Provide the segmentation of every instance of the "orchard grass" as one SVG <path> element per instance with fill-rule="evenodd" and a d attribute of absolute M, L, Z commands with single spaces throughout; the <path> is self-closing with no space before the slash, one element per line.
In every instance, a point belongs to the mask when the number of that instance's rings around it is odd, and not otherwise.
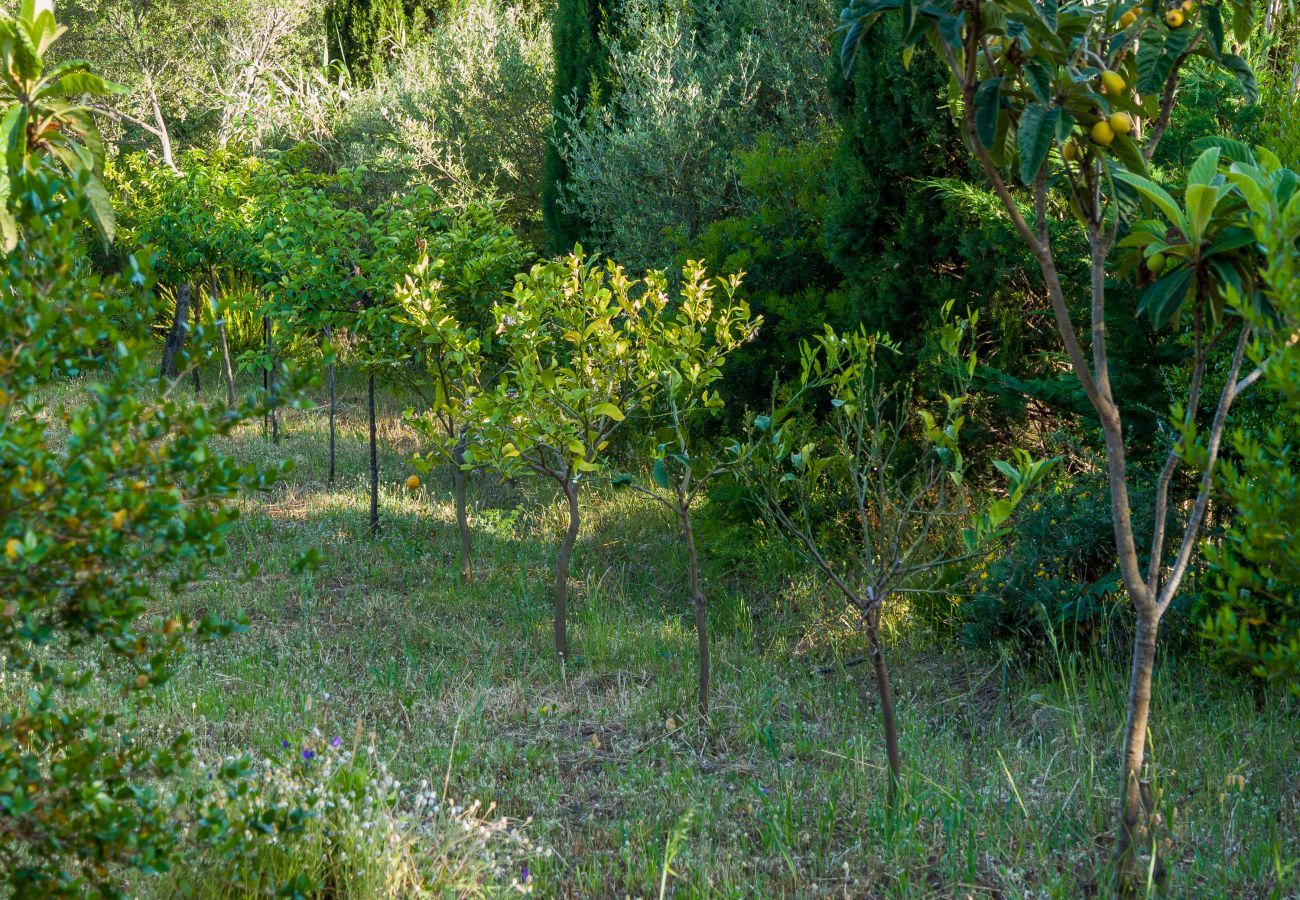
<path fill-rule="evenodd" d="M 1122 653 L 1060 652 L 1051 671 L 1024 671 L 1004 659 L 962 651 L 955 642 L 901 633 L 898 618 L 885 623 L 893 660 L 905 774 L 896 810 L 886 806 L 885 760 L 868 665 L 840 667 L 864 651 L 860 632 L 830 589 L 782 575 L 789 552 L 778 546 L 713 549 L 702 535 L 713 632 L 714 702 L 707 728 L 697 715 L 695 642 L 680 542 L 667 514 L 633 492 L 591 491 L 574 560 L 570 658 L 563 668 L 554 657 L 551 629 L 553 551 L 565 521 L 561 495 L 533 479 L 505 485 L 475 474 L 471 488 L 477 582 L 460 583 L 450 475 L 434 470 L 416 492 L 404 488 L 416 442 L 400 418 L 407 401 L 385 392 L 380 401 L 382 535 L 369 538 L 365 381 L 345 370 L 339 380 L 338 481 L 327 485 L 325 409 L 286 411 L 276 446 L 250 424 L 225 449 L 251 460 L 293 459 L 297 470 L 274 494 L 246 500 L 227 562 L 179 600 L 188 613 L 246 611 L 249 632 L 197 650 L 141 715 L 161 733 L 190 729 L 201 757 L 247 750 L 270 754 L 316 729 L 371 744 L 397 777 L 520 820 L 542 848 L 525 875 L 542 896 L 673 896 L 1078 897 L 1098 893 L 1110 848 L 1127 675 Z M 1149 749 L 1172 896 L 1279 897 L 1300 889 L 1300 710 L 1294 700 L 1213 673 L 1190 653 L 1159 667 Z M 292 561 L 315 545 L 324 559 L 316 570 L 292 575 Z M 221 387 L 214 369 L 203 381 L 214 397 Z M 248 582 L 239 575 L 251 560 L 261 568 Z"/>

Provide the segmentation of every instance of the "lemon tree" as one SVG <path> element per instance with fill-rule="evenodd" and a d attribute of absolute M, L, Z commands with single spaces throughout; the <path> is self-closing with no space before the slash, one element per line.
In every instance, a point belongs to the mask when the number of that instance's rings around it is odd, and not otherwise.
<path fill-rule="evenodd" d="M 709 715 L 710 666 L 707 600 L 701 584 L 700 564 L 692 513 L 704 488 L 716 477 L 732 472 L 745 460 L 745 454 L 709 453 L 696 438 L 701 420 L 722 410 L 724 401 L 716 388 L 728 356 L 755 337 L 763 319 L 751 316 L 748 304 L 736 297 L 740 276 L 711 280 L 698 262 L 688 262 L 683 272 L 679 298 L 666 313 L 646 321 L 648 336 L 644 352 L 644 365 L 649 384 L 646 412 L 654 426 L 641 431 L 640 449 L 650 468 L 648 481 L 625 474 L 616 476 L 613 482 L 633 488 L 665 507 L 679 524 L 687 556 L 686 570 L 697 635 L 699 675 L 698 706 L 703 719 Z"/>
<path fill-rule="evenodd" d="M 656 272 L 634 281 L 616 264 L 585 257 L 580 247 L 565 258 L 539 263 L 518 277 L 510 297 L 495 308 L 496 330 L 504 347 L 505 371 L 492 390 L 478 396 L 475 406 L 477 440 L 468 450 L 468 460 L 510 475 L 528 470 L 555 483 L 565 499 L 568 526 L 557 550 L 554 619 L 555 649 L 562 659 L 568 654 L 567 622 L 568 568 L 580 526 L 580 487 L 604 469 L 612 439 L 629 414 L 643 405 L 654 382 L 646 368 L 645 349 L 649 337 L 644 321 L 663 314 L 669 299 L 665 278 Z"/>

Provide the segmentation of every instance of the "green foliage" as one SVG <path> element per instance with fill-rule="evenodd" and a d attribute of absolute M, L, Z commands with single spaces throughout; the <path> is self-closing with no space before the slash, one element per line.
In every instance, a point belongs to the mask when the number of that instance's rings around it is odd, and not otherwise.
<path fill-rule="evenodd" d="M 940 62 L 927 55 L 914 58 L 908 78 L 899 78 L 896 61 L 901 48 L 897 25 L 891 20 L 879 23 L 866 37 L 848 78 L 831 77 L 832 92 L 842 129 L 831 172 L 832 195 L 826 211 L 826 240 L 832 262 L 843 273 L 853 314 L 868 330 L 890 333 L 909 353 L 886 360 L 886 365 L 911 369 L 927 329 L 937 325 L 941 310 L 957 289 L 973 308 L 988 309 L 1000 286 L 1017 274 L 1009 271 L 1020 259 L 998 260 L 998 265 L 986 266 L 987 248 L 970 247 L 970 219 L 953 211 L 953 204 L 931 186 L 931 178 L 967 179 L 969 163 L 947 104 L 947 76 Z"/>
<path fill-rule="evenodd" d="M 330 0 L 326 10 L 325 26 L 329 60 L 344 63 L 355 82 L 367 84 L 383 71 L 388 62 L 402 46 L 406 40 L 407 18 L 402 0 Z"/>
<path fill-rule="evenodd" d="M 547 250 L 561 253 L 583 238 L 587 226 L 577 214 L 565 208 L 561 200 L 562 192 L 570 177 L 568 161 L 564 153 L 572 125 L 567 117 L 573 112 L 580 120 L 602 104 L 605 86 L 607 59 L 601 36 L 610 25 L 609 9 L 616 0 L 559 0 L 553 19 L 552 52 L 555 60 L 551 104 L 553 125 L 547 141 L 541 188 L 541 203 Z"/>
<path fill-rule="evenodd" d="M 29 687 L 25 703 L 0 715 L 0 860 L 20 890 L 34 894 L 113 890 L 124 866 L 148 872 L 165 868 L 186 828 L 167 783 L 190 762 L 185 734 L 157 742 L 133 734 L 133 720 L 104 713 L 88 688 L 100 681 L 144 700 L 169 678 L 182 651 L 196 641 L 227 634 L 240 626 L 213 614 L 199 619 L 146 616 L 160 604 L 157 585 L 180 589 L 223 552 L 237 494 L 267 487 L 275 477 L 235 463 L 210 445 L 262 410 L 255 398 L 235 409 L 209 409 L 157 391 L 150 328 L 154 312 L 148 268 L 137 264 L 121 277 L 93 275 L 75 244 L 82 211 L 75 189 L 37 173 L 22 180 L 22 200 L 14 211 L 23 235 L 0 275 L 0 508 L 5 552 L 0 562 L 0 643 L 12 673 Z M 98 671 L 57 651 L 67 643 L 93 647 L 101 662 Z M 54 406 L 43 400 L 53 386 L 74 378 L 75 401 Z"/>
<path fill-rule="evenodd" d="M 68 178 L 84 201 L 77 207 L 94 225 L 107 242 L 113 238 L 114 213 L 103 185 L 104 146 L 91 111 L 76 101 L 83 96 L 102 96 L 124 90 L 100 76 L 83 60 L 68 60 L 46 67 L 46 56 L 64 31 L 55 21 L 51 6 L 22 0 L 17 17 L 0 10 L 0 144 L 5 149 L 0 164 L 0 249 L 11 253 L 19 240 L 18 225 L 9 207 L 28 166 L 37 165 Z"/>
<path fill-rule="evenodd" d="M 714 271 L 744 273 L 744 292 L 747 302 L 765 323 L 754 340 L 730 353 L 725 376 L 717 388 L 729 402 L 733 419 L 747 407 L 766 405 L 775 381 L 793 375 L 789 348 L 816 336 L 827 323 L 838 329 L 852 327 L 854 319 L 838 273 L 828 260 L 822 225 L 828 199 L 828 168 L 832 146 L 825 140 L 783 147 L 771 134 L 761 136 L 753 149 L 740 152 L 736 164 L 741 207 L 736 215 L 708 224 L 694 241 L 680 240 L 686 245 L 679 254 L 682 262 L 698 256 Z"/>
<path fill-rule="evenodd" d="M 735 162 L 737 151 L 752 148 L 759 135 L 771 132 L 775 143 L 792 143 L 815 136 L 827 119 L 823 83 L 831 9 L 824 0 L 708 0 L 687 4 L 663 0 L 620 0 L 616 27 L 606 26 L 601 35 L 608 85 L 599 105 L 573 106 L 557 111 L 557 147 L 568 170 L 558 196 L 561 208 L 586 223 L 589 242 L 635 271 L 666 266 L 674 256 L 673 242 L 691 241 L 710 222 L 735 213 Z"/>
<path fill-rule="evenodd" d="M 492 392 L 481 395 L 476 412 L 483 420 L 467 457 L 509 474 L 526 468 L 563 484 L 574 483 L 585 474 L 599 471 L 613 434 L 631 411 L 642 403 L 648 386 L 643 361 L 645 334 L 643 318 L 661 313 L 669 300 L 663 277 L 652 273 L 642 283 L 632 281 L 619 266 L 585 258 L 580 246 L 566 258 L 537 264 L 517 280 L 509 299 L 493 310 L 506 354 L 507 370 Z"/>
<path fill-rule="evenodd" d="M 511 225 L 540 244 L 542 176 L 544 149 L 551 124 L 551 82 L 554 65 L 549 28 L 540 11 L 483 0 L 477 0 L 450 8 L 423 41 L 411 47 L 366 90 L 353 94 L 333 123 L 333 132 L 326 144 L 330 157 L 344 165 L 365 168 L 384 175 L 384 187 L 405 190 L 411 181 L 434 185 L 447 203 L 454 205 L 494 198 L 504 202 L 504 216 Z"/>
<path fill-rule="evenodd" d="M 1221 544 L 1207 550 L 1214 572 L 1211 601 L 1217 605 L 1203 623 L 1203 632 L 1224 660 L 1259 677 L 1286 685 L 1292 693 L 1300 693 L 1300 551 L 1290 527 L 1300 513 L 1300 473 L 1296 466 L 1300 426 L 1300 284 L 1296 249 L 1300 234 L 1300 195 L 1295 174 L 1279 166 L 1276 158 L 1266 158 L 1260 167 L 1235 166 L 1231 177 L 1245 192 L 1255 215 L 1252 236 L 1264 250 L 1267 262 L 1262 271 L 1268 310 L 1256 314 L 1262 337 L 1250 352 L 1263 390 L 1263 417 L 1240 424 L 1228 437 L 1236 456 L 1220 469 L 1219 484 L 1234 513 Z"/>

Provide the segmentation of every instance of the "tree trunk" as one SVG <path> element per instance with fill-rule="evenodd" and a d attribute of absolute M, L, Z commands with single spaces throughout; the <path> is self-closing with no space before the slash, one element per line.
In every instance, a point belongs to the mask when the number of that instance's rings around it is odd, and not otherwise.
<path fill-rule="evenodd" d="M 336 461 L 336 426 L 335 422 L 336 408 L 335 367 L 331 356 L 331 360 L 327 366 L 327 375 L 329 394 L 328 419 L 328 468 L 327 481 L 332 485 L 335 479 Z M 332 328 L 327 325 L 324 329 L 324 335 L 327 343 L 332 343 Z"/>
<path fill-rule="evenodd" d="M 193 332 L 197 333 L 201 326 L 202 304 L 197 298 L 191 304 Z M 197 360 L 192 370 L 192 379 L 193 387 L 196 397 L 201 394 L 201 378 L 199 366 Z"/>
<path fill-rule="evenodd" d="M 1144 797 L 1145 786 L 1141 780 L 1148 724 L 1159 618 L 1154 610 L 1146 611 L 1139 610 L 1133 648 L 1128 701 L 1128 713 L 1123 740 L 1122 781 L 1120 815 L 1115 840 L 1114 858 L 1118 875 L 1123 883 L 1132 886 L 1137 876 L 1137 863 L 1134 843 L 1138 835 L 1138 827 L 1144 810 L 1150 813 L 1148 797 Z M 1157 877 L 1163 876 L 1163 868 L 1157 860 Z"/>
<path fill-rule="evenodd" d="M 373 372 L 369 375 L 368 384 L 368 412 L 370 467 L 370 529 L 372 536 L 376 536 L 379 532 L 378 495 L 379 473 L 377 450 L 376 414 L 375 399 L 375 377 Z"/>
<path fill-rule="evenodd" d="M 146 89 L 149 95 L 155 126 L 155 134 L 159 140 L 160 144 L 161 157 L 164 164 L 174 171 L 179 171 L 174 159 L 171 137 L 166 120 L 164 115 L 151 77 L 146 77 Z"/>
<path fill-rule="evenodd" d="M 269 401 L 268 418 L 272 442 L 277 444 L 279 439 L 278 420 L 276 405 L 275 356 L 272 319 L 268 316 L 264 316 L 264 326 L 265 348 L 267 359 L 264 377 L 264 385 L 268 393 Z"/>
<path fill-rule="evenodd" d="M 235 404 L 235 385 L 226 331 L 225 322 L 220 313 L 219 306 L 216 274 L 214 269 L 210 274 L 210 300 L 217 331 L 222 360 L 223 377 L 225 381 L 228 406 L 233 408 Z"/>
<path fill-rule="evenodd" d="M 455 466 L 453 474 L 456 515 L 461 547 L 461 580 L 466 583 L 472 582 L 474 578 L 472 555 L 472 533 L 468 522 L 467 499 L 467 472 L 460 467 L 463 462 L 465 449 L 465 436 L 463 431 L 453 454 Z"/>
<path fill-rule="evenodd" d="M 698 645 L 699 680 L 698 687 L 698 704 L 701 716 L 707 721 L 709 714 L 710 668 L 709 643 L 706 600 L 700 585 L 698 556 L 689 509 L 682 505 L 679 511 L 687 551 L 689 583 L 692 601 L 694 608 Z"/>
<path fill-rule="evenodd" d="M 888 669 L 880 642 L 879 629 L 880 606 L 866 615 L 866 630 L 871 652 L 875 678 L 879 696 L 890 774 L 888 797 L 891 806 L 895 799 L 901 780 L 902 766 L 894 704 Z"/>
<path fill-rule="evenodd" d="M 175 293 L 175 313 L 172 325 L 164 344 L 160 369 L 161 377 L 166 378 L 176 378 L 179 373 L 175 358 L 183 349 L 187 332 L 191 297 L 191 288 L 189 284 L 180 284 Z"/>
<path fill-rule="evenodd" d="M 568 529 L 557 551 L 556 566 L 556 592 L 553 625 L 556 652 L 563 660 L 567 654 L 567 598 L 569 566 L 571 555 L 578 533 L 580 524 L 577 486 L 570 477 L 563 483 L 563 489 L 567 502 L 569 521 Z"/>

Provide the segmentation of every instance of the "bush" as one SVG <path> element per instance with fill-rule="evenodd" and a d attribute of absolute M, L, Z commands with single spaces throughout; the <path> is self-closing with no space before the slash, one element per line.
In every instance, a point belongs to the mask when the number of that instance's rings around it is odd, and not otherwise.
<path fill-rule="evenodd" d="M 136 259 L 122 276 L 102 277 L 92 272 L 77 242 L 82 216 L 78 189 L 38 174 L 23 183 L 15 216 L 22 236 L 0 272 L 0 593 L 0 652 L 7 662 L 6 705 L 0 716 L 0 863 L 20 894 L 112 892 L 124 867 L 150 871 L 166 865 L 183 832 L 167 781 L 185 770 L 190 759 L 185 735 L 155 743 L 134 734 L 132 719 L 107 711 L 92 698 L 91 685 L 114 685 L 132 705 L 166 682 L 186 644 L 236 631 L 239 625 L 212 615 L 194 622 L 178 615 L 149 617 L 148 612 L 166 608 L 156 589 L 165 583 L 177 591 L 224 552 L 224 536 L 236 514 L 228 502 L 241 493 L 267 487 L 274 478 L 215 453 L 210 444 L 262 410 L 253 403 L 212 410 L 158 389 L 155 347 L 148 334 L 156 312 L 147 265 Z M 87 648 L 74 659 L 63 653 L 69 645 Z"/>
<path fill-rule="evenodd" d="M 540 186 L 547 131 L 550 125 L 551 45 L 547 24 L 537 12 L 484 0 L 473 0 L 449 13 L 423 42 L 409 49 L 371 88 L 356 95 L 337 122 L 334 153 L 343 164 L 393 169 L 432 183 L 453 202 L 493 197 L 503 200 L 511 224 L 537 235 L 540 227 Z"/>
<path fill-rule="evenodd" d="M 833 145 L 828 137 L 784 147 L 773 134 L 761 135 L 753 149 L 739 152 L 735 162 L 740 207 L 737 214 L 709 225 L 691 242 L 679 236 L 679 263 L 695 258 L 704 261 L 712 271 L 745 274 L 742 292 L 754 312 L 763 316 L 764 323 L 756 339 L 731 354 L 720 390 L 726 396 L 729 416 L 734 420 L 748 407 L 766 406 L 775 381 L 791 376 L 798 363 L 790 349 L 823 332 L 825 324 L 843 330 L 857 324 L 837 270 L 829 262 L 822 228 L 828 189 L 827 170 Z"/>
<path fill-rule="evenodd" d="M 1045 636 L 1049 630 L 1075 646 L 1094 644 L 1127 614 L 1114 556 L 1109 494 L 1103 468 L 1094 465 L 1081 473 L 1059 479 L 1017 514 L 1016 536 L 1006 553 L 983 562 L 972 597 L 955 607 L 956 620 L 965 644 L 984 647 L 1002 645 L 1026 656 L 1045 653 L 1052 644 Z M 1151 485 L 1148 479 L 1135 494 L 1135 509 L 1148 509 Z M 1150 523 L 1137 521 L 1138 533 L 1150 535 Z"/>
<path fill-rule="evenodd" d="M 603 253 L 619 259 L 631 270 L 665 267 L 673 256 L 669 232 L 691 239 L 707 225 L 736 211 L 735 152 L 752 147 L 760 134 L 771 131 L 777 144 L 815 135 L 828 116 L 822 95 L 829 48 L 825 39 L 834 22 L 832 5 L 821 0 L 801 0 L 794 4 L 772 0 L 702 0 L 689 4 L 664 0 L 626 0 L 618 5 L 617 32 L 607 27 L 601 38 L 608 57 L 609 96 L 596 108 L 571 108 L 562 118 L 561 151 L 569 171 L 560 199 L 563 209 L 589 224 L 591 241 Z"/>
<path fill-rule="evenodd" d="M 306 742 L 281 741 L 281 751 L 257 759 L 228 757 L 211 768 L 216 775 L 238 770 L 239 780 L 221 779 L 225 789 L 206 793 L 195 835 L 203 839 L 218 831 L 228 834 L 269 821 L 286 822 L 271 841 L 200 841 L 187 865 L 159 887 L 163 895 L 176 891 L 192 897 L 262 897 L 279 890 L 278 895 L 395 898 L 418 896 L 482 897 L 495 887 L 521 892 L 531 890 L 526 861 L 539 852 L 521 829 L 476 801 L 463 805 L 442 795 L 425 780 L 409 786 L 397 780 L 370 747 L 358 754 L 338 737 L 327 740 L 316 730 Z"/>

